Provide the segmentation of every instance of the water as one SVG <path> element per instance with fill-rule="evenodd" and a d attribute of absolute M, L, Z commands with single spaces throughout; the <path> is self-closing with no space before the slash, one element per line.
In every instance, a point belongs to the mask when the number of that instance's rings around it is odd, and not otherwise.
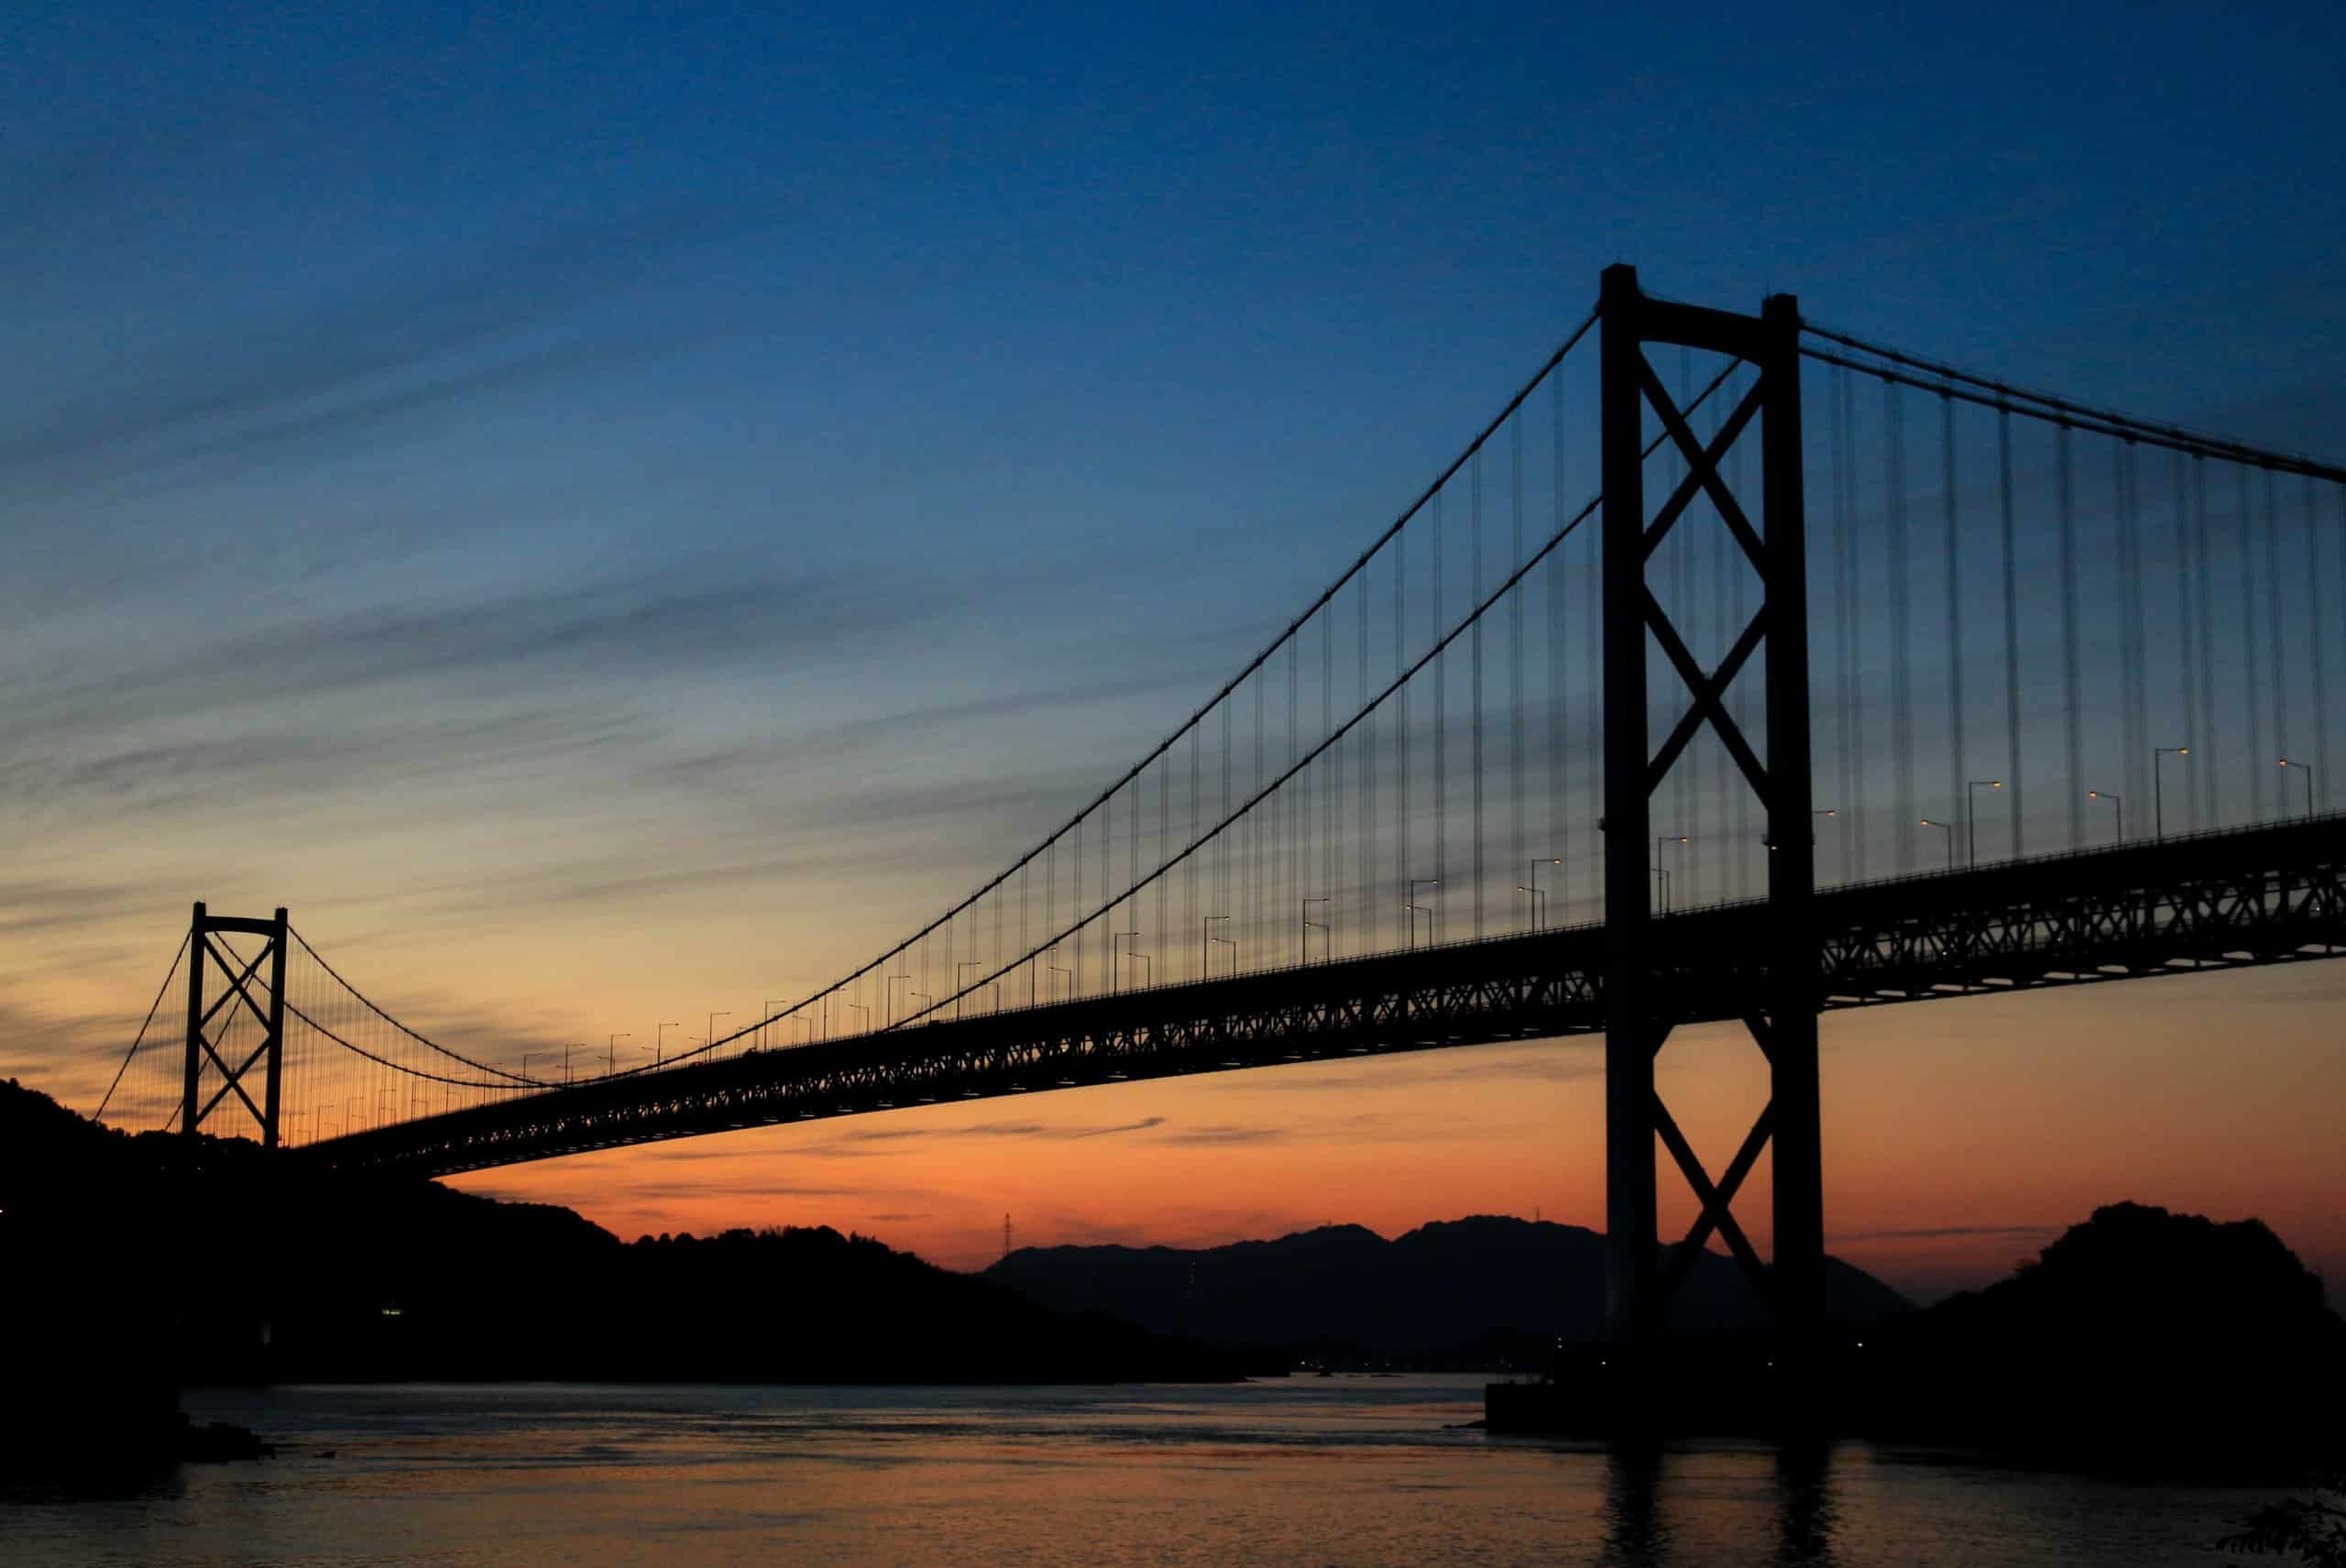
<path fill-rule="evenodd" d="M 1805 1467 L 1759 1446 L 1696 1446 L 1639 1465 L 1585 1448 L 1446 1429 L 1480 1415 L 1479 1379 L 1305 1378 L 1233 1387 L 913 1390 L 548 1386 L 327 1387 L 207 1393 L 189 1401 L 198 1419 L 236 1420 L 280 1442 L 280 1457 L 256 1464 L 192 1467 L 131 1497 L 0 1503 L 0 1561 L 14 1568 L 51 1565 L 496 1564 L 1013 1564 L 1040 1568 L 1103 1564 L 2209 1564 L 2202 1545 L 2268 1493 L 2133 1486 L 2000 1470 L 1946 1456 L 1845 1443 Z"/>

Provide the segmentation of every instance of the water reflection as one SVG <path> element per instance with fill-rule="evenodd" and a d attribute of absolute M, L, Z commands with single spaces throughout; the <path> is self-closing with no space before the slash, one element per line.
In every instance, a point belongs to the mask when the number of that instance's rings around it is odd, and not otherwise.
<path fill-rule="evenodd" d="M 1779 1531 L 1774 1562 L 1780 1564 L 1829 1564 L 1835 1562 L 1831 1538 L 1837 1522 L 1837 1506 L 1831 1481 L 1832 1444 L 1819 1440 L 1792 1440 L 1780 1445 L 1776 1453 L 1774 1477 Z"/>
<path fill-rule="evenodd" d="M 1643 1568 L 1663 1561 L 1668 1544 L 1668 1531 L 1659 1508 L 1664 1456 L 1658 1445 L 1623 1442 L 1607 1452 L 1604 1507 L 1603 1563 L 1628 1568 Z"/>
<path fill-rule="evenodd" d="M 1695 1461 L 1650 1444 L 1617 1444 L 1606 1452 L 1600 1562 L 1622 1568 L 1655 1568 L 1691 1556 L 1707 1561 L 1717 1548 L 1740 1546 L 1743 1560 L 1808 1568 L 1826 1568 L 1836 1562 L 1833 1541 L 1841 1511 L 1832 1475 L 1833 1447 L 1828 1442 L 1803 1441 L 1783 1443 L 1773 1451 L 1767 1515 L 1721 1490 L 1716 1475 L 1690 1473 Z M 1774 1538 L 1764 1547 L 1751 1537 L 1764 1533 Z"/>

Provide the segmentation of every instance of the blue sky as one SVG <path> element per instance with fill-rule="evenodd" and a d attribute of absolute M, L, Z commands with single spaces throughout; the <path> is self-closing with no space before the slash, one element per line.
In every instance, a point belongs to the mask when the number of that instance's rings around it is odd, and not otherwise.
<path fill-rule="evenodd" d="M 1635 260 L 1654 291 L 1734 306 L 1793 291 L 1814 317 L 2080 397 L 2337 455 L 2346 337 L 2346 118 L 2336 85 L 2346 19 L 2335 6 L 1942 8 L 1036 7 L 456 6 L 21 5 L 0 59 L 0 531 L 5 531 L 0 1006 L 24 1045 L 0 1064 L 72 1092 L 151 988 L 189 900 L 298 906 L 360 948 L 378 989 L 519 1036 L 652 1000 L 598 960 L 667 931 L 681 993 L 809 982 L 970 885 L 1174 721 L 1393 514 L 1589 305 L 1603 264 Z M 549 942 L 590 956 L 532 970 Z"/>

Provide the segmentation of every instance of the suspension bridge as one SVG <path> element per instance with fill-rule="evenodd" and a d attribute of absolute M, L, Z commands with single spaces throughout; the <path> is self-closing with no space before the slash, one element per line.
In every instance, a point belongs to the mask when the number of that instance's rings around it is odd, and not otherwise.
<path fill-rule="evenodd" d="M 1787 296 L 1749 315 L 1655 298 L 1617 266 L 1595 306 L 1448 466 L 1311 602 L 1182 722 L 1003 871 L 823 990 L 669 1058 L 532 1050 L 517 1061 L 422 1033 L 348 981 L 286 916 L 222 916 L 201 905 L 99 1113 L 123 1128 L 250 1135 L 343 1165 L 436 1175 L 747 1127 L 1109 1082 L 1571 1035 L 1605 1036 L 1611 1313 L 1622 1339 L 1651 1338 L 1680 1272 L 1714 1237 L 1746 1264 L 1792 1335 L 1816 1328 L 1824 1239 L 1816 1022 L 1823 1012 L 2307 960 L 2346 950 L 2346 817 L 2332 813 L 2328 642 L 2346 598 L 2346 469 L 2017 386 L 1805 319 Z M 1654 1058 L 1682 1023 L 1741 1023 L 1768 1061 L 1771 1098 L 1726 1168 L 1706 1170 L 1655 1091 Z M 1668 1251 L 1656 1232 L 1657 1146 L 1701 1202 L 1687 1245 Z M 1772 1256 L 1762 1262 L 1733 1202 L 1763 1150 L 1772 1155 Z"/>

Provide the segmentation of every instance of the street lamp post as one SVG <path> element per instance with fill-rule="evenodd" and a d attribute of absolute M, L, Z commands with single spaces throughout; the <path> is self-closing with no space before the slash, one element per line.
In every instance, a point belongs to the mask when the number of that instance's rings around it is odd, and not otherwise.
<path fill-rule="evenodd" d="M 714 1025 L 716 1018 L 732 1015 L 730 1010 L 708 1014 L 708 1032 L 707 1037 L 713 1057 L 718 1037 L 715 1033 Z"/>
<path fill-rule="evenodd" d="M 1239 970 L 1239 945 L 1236 939 L 1215 937 L 1211 939 L 1212 943 L 1230 946 L 1233 949 L 1233 967 L 1230 974 L 1234 978 Z"/>
<path fill-rule="evenodd" d="M 616 1039 L 631 1037 L 631 1034 L 624 1032 L 609 1035 L 607 1043 L 607 1072 L 616 1073 Z"/>
<path fill-rule="evenodd" d="M 769 999 L 762 1002 L 763 1020 L 760 1026 L 760 1050 L 769 1048 L 766 1029 L 776 1015 L 774 1009 L 778 1006 L 786 1006 L 789 999 Z"/>
<path fill-rule="evenodd" d="M 2107 799 L 2112 803 L 2115 812 L 2116 843 L 2123 845 L 2123 825 L 2122 796 L 2108 792 L 2088 791 L 2088 799 Z"/>
<path fill-rule="evenodd" d="M 2170 748 L 2154 748 L 2154 839 L 2163 839 L 2163 761 L 2165 755 L 2189 756 L 2190 752 L 2188 745 Z"/>
<path fill-rule="evenodd" d="M 2309 822 L 2314 815 L 2313 794 L 2313 769 L 2308 764 L 2284 757 L 2279 760 L 2279 766 L 2283 769 L 2296 768 L 2305 775 L 2307 802 L 2306 817 Z"/>
<path fill-rule="evenodd" d="M 1650 869 L 1658 880 L 1661 892 L 1660 907 L 1659 913 L 1667 914 L 1669 909 L 1669 897 L 1668 894 L 1670 872 L 1665 867 L 1655 866 Z"/>
<path fill-rule="evenodd" d="M 1211 925 L 1218 921 L 1225 921 L 1230 917 L 1225 914 L 1206 916 L 1201 918 L 1200 946 L 1201 955 L 1201 979 L 1210 976 L 1211 967 Z"/>
<path fill-rule="evenodd" d="M 955 1000 L 955 1015 L 958 1022 L 962 1014 L 962 1003 L 965 993 L 959 976 L 966 969 L 985 967 L 983 960 L 960 960 L 955 966 L 954 988 L 957 993 Z"/>
<path fill-rule="evenodd" d="M 1321 928 L 1324 934 L 1330 930 L 1325 923 L 1312 922 L 1309 917 L 1310 907 L 1314 904 L 1328 904 L 1332 900 L 1325 895 L 1301 898 L 1299 945 L 1299 956 L 1302 962 L 1309 963 L 1309 931 L 1313 928 Z M 1323 935 L 1323 951 L 1332 958 L 1332 937 Z"/>
<path fill-rule="evenodd" d="M 1561 858 L 1551 857 L 1529 861 L 1529 882 L 1520 890 L 1531 894 L 1532 899 L 1535 931 L 1543 928 L 1540 920 L 1540 901 L 1542 894 L 1536 883 L 1541 865 L 1561 866 Z"/>
<path fill-rule="evenodd" d="M 1122 945 L 1124 938 L 1136 938 L 1140 932 L 1136 929 L 1127 931 L 1115 931 L 1111 933 L 1112 942 L 1118 944 L 1112 950 L 1113 959 L 1112 990 L 1120 991 L 1124 957 L 1129 956 L 1128 950 Z"/>
<path fill-rule="evenodd" d="M 867 1033 L 870 1029 L 871 1007 L 867 1004 L 850 1001 L 843 1003 L 850 1010 L 862 1013 L 865 1016 L 863 1026 Z"/>
<path fill-rule="evenodd" d="M 1408 946 L 1414 948 L 1415 912 L 1422 912 L 1428 916 L 1429 946 L 1432 946 L 1435 938 L 1434 912 L 1431 907 L 1415 904 L 1416 889 L 1420 886 L 1439 888 L 1441 884 L 1437 878 L 1408 879 L 1404 910 L 1409 912 L 1408 916 L 1409 927 Z"/>
<path fill-rule="evenodd" d="M 1658 860 L 1667 853 L 1666 846 L 1674 844 L 1683 846 L 1690 841 L 1687 835 L 1661 835 L 1656 839 Z M 1662 907 L 1660 913 L 1667 915 L 1670 911 L 1668 890 L 1669 880 L 1666 873 L 1662 880 Z"/>
<path fill-rule="evenodd" d="M 1950 872 L 1955 869 L 1955 856 L 1952 839 L 1952 825 L 1946 822 L 1924 818 L 1919 820 L 1919 825 L 1941 830 L 1946 841 L 1946 851 L 1947 868 Z"/>
<path fill-rule="evenodd" d="M 682 1026 L 680 1023 L 672 1021 L 659 1023 L 656 1030 L 654 1053 L 656 1065 L 664 1060 L 664 1030 L 669 1027 Z"/>
<path fill-rule="evenodd" d="M 1967 864 L 1977 868 L 1976 826 L 1977 820 L 1976 790 L 1980 787 L 2001 789 L 2004 784 L 2001 779 L 1967 781 L 1966 816 L 1967 819 Z"/>
<path fill-rule="evenodd" d="M 1529 884 L 1516 884 L 1515 890 L 1529 894 L 1532 908 L 1533 931 L 1538 932 L 1545 927 L 1540 915 L 1541 902 L 1547 895 L 1543 891 Z"/>
<path fill-rule="evenodd" d="M 1059 966 L 1046 966 L 1048 971 L 1069 977 L 1066 994 L 1068 999 L 1071 999 L 1073 970 Z"/>
<path fill-rule="evenodd" d="M 884 976 L 883 986 L 882 1016 L 888 1025 L 892 1025 L 895 1019 L 893 1000 L 893 986 L 899 981 L 909 981 L 912 978 L 908 972 Z"/>
<path fill-rule="evenodd" d="M 586 1042 L 566 1043 L 564 1053 L 565 1079 L 565 1086 L 572 1082 L 571 1052 L 575 1049 L 583 1050 L 588 1048 Z"/>

